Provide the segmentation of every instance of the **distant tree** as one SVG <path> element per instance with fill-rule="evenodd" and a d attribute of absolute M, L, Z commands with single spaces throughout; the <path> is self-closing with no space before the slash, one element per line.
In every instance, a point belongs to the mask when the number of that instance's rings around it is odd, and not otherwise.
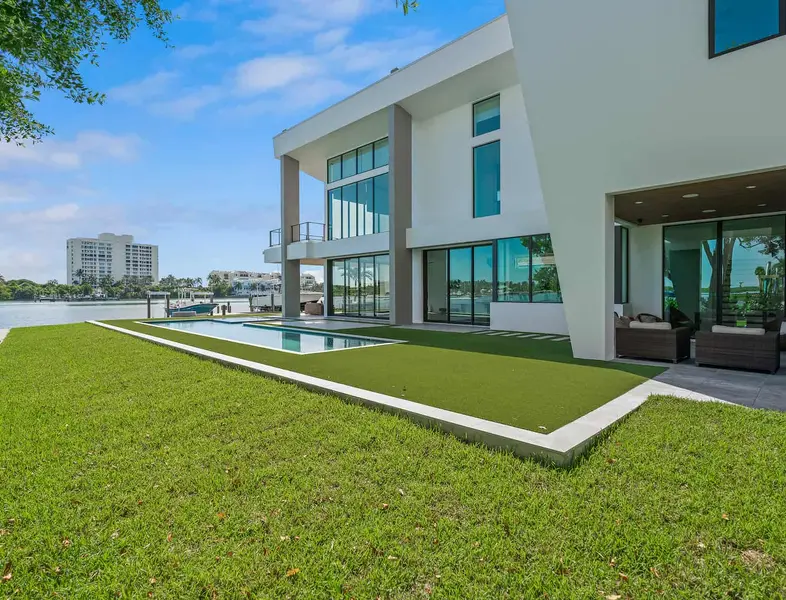
<path fill-rule="evenodd" d="M 50 127 L 37 120 L 30 109 L 30 103 L 39 101 L 44 90 L 57 90 L 76 103 L 103 103 L 104 95 L 89 88 L 84 82 L 82 65 L 86 62 L 98 66 L 99 52 L 106 48 L 109 39 L 126 42 L 142 22 L 150 29 L 155 37 L 167 43 L 165 28 L 173 19 L 172 13 L 160 7 L 158 0 L 0 0 L 0 138 L 8 142 L 37 141 L 54 131 Z"/>
<path fill-rule="evenodd" d="M 84 273 L 83 269 L 80 268 L 75 271 L 73 281 L 69 283 L 71 283 L 76 285 L 81 283 L 83 276 L 84 278 Z"/>

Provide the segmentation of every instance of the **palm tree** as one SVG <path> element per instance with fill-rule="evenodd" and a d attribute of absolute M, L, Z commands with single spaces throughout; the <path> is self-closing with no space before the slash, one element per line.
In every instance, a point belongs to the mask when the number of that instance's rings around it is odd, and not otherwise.
<path fill-rule="evenodd" d="M 71 283 L 75 285 L 77 285 L 81 284 L 82 278 L 84 277 L 84 273 L 83 269 L 80 268 L 75 271 L 73 280 Z"/>
<path fill-rule="evenodd" d="M 198 277 L 193 280 L 194 284 L 195 287 L 199 287 L 199 288 L 203 287 L 203 281 L 201 277 Z"/>
<path fill-rule="evenodd" d="M 766 271 L 762 266 L 758 266 L 753 273 L 757 276 L 759 283 L 759 290 L 761 294 L 764 290 L 764 279 L 766 275 Z"/>

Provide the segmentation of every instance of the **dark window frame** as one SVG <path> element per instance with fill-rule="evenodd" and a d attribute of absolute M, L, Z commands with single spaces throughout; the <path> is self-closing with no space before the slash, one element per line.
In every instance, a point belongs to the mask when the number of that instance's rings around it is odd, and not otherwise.
<path fill-rule="evenodd" d="M 390 316 L 389 312 L 377 314 L 377 301 L 379 286 L 376 278 L 377 268 L 376 270 L 377 258 L 381 256 L 388 256 L 388 265 L 390 265 L 389 258 L 389 253 L 375 253 L 350 256 L 328 260 L 323 288 L 327 293 L 328 304 L 327 309 L 328 316 L 345 316 L 357 318 L 371 318 L 381 320 L 379 321 L 389 320 Z M 372 266 L 374 274 L 374 293 L 373 310 L 374 316 L 360 316 L 360 310 L 356 313 L 351 313 L 347 311 L 347 291 L 348 287 L 346 279 L 346 262 L 354 260 L 358 262 L 358 267 L 362 258 L 372 258 Z M 344 263 L 344 281 L 343 286 L 344 292 L 343 296 L 344 312 L 336 315 L 334 307 L 334 294 L 333 267 L 336 262 Z M 358 308 L 360 305 L 360 285 L 358 285 Z"/>
<path fill-rule="evenodd" d="M 471 112 L 471 130 L 472 138 L 483 137 L 481 136 L 488 135 L 500 131 L 502 126 L 501 93 L 500 92 L 488 96 L 472 103 Z M 500 117 L 500 124 L 498 128 L 484 133 L 478 134 L 476 132 L 475 109 L 476 106 L 494 98 L 499 98 Z"/>
<path fill-rule="evenodd" d="M 473 219 L 492 217 L 501 215 L 501 190 L 502 186 L 501 182 L 502 160 L 502 150 L 501 139 L 497 139 L 491 141 L 473 146 L 471 156 L 472 182 L 472 209 Z M 476 211 L 476 192 L 477 194 L 476 179 L 477 175 L 475 167 L 475 153 L 477 149 L 496 144 L 499 145 L 500 169 L 499 183 L 500 185 L 500 190 L 499 213 L 481 216 L 477 216 Z"/>
<path fill-rule="evenodd" d="M 708 8 L 709 54 L 710 59 L 725 55 L 740 50 L 782 37 L 786 34 L 786 0 L 779 0 L 779 32 L 769 36 L 731 48 L 716 53 L 715 45 L 716 39 L 716 0 L 708 0 L 709 10 Z"/>
<path fill-rule="evenodd" d="M 357 170 L 358 166 L 358 153 L 360 149 L 372 145 L 372 162 L 373 166 L 371 170 L 384 167 L 389 165 L 389 160 L 386 165 L 376 165 L 376 159 L 374 150 L 377 143 L 387 140 L 389 144 L 389 136 L 383 137 L 361 145 L 357 147 L 331 157 L 326 160 L 326 178 L 327 184 L 337 183 L 347 178 L 353 177 L 370 171 L 365 171 L 361 172 Z M 352 175 L 343 175 L 343 156 L 353 152 L 355 153 L 356 174 Z M 336 159 L 339 159 L 340 173 L 339 179 L 330 180 L 329 175 L 330 172 L 329 167 L 330 162 Z"/>
<path fill-rule="evenodd" d="M 327 209 L 327 240 L 329 241 L 354 237 L 360 237 L 380 233 L 388 233 L 381 231 L 377 231 L 378 227 L 377 214 L 376 210 L 377 208 L 376 187 L 375 182 L 377 178 L 388 176 L 388 173 L 380 173 L 380 174 L 365 178 L 354 182 L 341 185 L 336 185 L 327 189 L 325 194 Z M 345 235 L 338 237 L 334 236 L 333 222 L 332 218 L 333 214 L 333 208 L 331 198 L 331 194 L 340 189 L 340 200 L 343 207 L 344 197 L 343 188 L 354 185 L 358 188 L 360 184 L 371 180 L 372 212 L 374 216 L 372 223 L 372 232 L 366 232 L 362 234 L 357 234 L 353 236 Z M 344 231 L 344 225 L 343 218 L 344 212 L 342 208 L 341 214 L 339 216 L 342 234 Z M 356 209 L 356 228 L 360 209 L 360 205 L 357 199 L 355 203 Z M 389 193 L 389 183 L 388 186 L 388 210 L 390 210 Z M 387 217 L 391 217 L 388 211 Z"/>
<path fill-rule="evenodd" d="M 616 225 L 614 238 L 615 242 L 615 269 L 614 300 L 615 304 L 625 304 L 629 303 L 630 270 L 630 252 L 629 229 L 622 225 Z"/>

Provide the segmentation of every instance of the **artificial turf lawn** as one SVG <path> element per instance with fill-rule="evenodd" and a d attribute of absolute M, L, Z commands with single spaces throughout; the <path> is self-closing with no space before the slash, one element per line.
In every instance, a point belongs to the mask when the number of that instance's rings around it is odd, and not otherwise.
<path fill-rule="evenodd" d="M 555 430 L 622 394 L 664 370 L 659 368 L 574 360 L 568 343 L 382 327 L 357 329 L 346 332 L 355 335 L 407 340 L 406 344 L 390 345 L 308 355 L 295 355 L 141 324 L 133 320 L 106 321 L 120 327 L 218 352 L 429 405 L 542 433 Z"/>
<path fill-rule="evenodd" d="M 419 599 L 586 598 L 777 599 L 786 593 L 786 414 L 663 398 L 644 404 L 572 470 L 560 470 L 467 444 L 394 417 L 84 324 L 12 330 L 0 347 L 0 564 L 9 580 L 0 582 L 0 598 L 294 598 Z"/>

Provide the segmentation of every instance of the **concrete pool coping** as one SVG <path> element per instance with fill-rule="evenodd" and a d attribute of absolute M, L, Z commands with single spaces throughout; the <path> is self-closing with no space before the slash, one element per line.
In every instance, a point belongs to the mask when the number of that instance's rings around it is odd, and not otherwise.
<path fill-rule="evenodd" d="M 340 337 L 379 342 L 368 346 L 360 346 L 322 350 L 311 352 L 298 352 L 270 346 L 264 346 L 250 342 L 243 341 L 191 331 L 180 331 L 191 335 L 224 341 L 300 356 L 307 356 L 319 354 L 361 349 L 369 347 L 376 347 L 397 344 L 408 343 L 403 340 L 339 333 L 301 329 L 279 325 L 266 324 L 265 322 L 241 322 L 233 321 L 228 325 L 249 327 L 253 329 L 284 330 L 290 330 L 300 334 L 324 337 Z M 170 329 L 164 326 L 165 323 L 206 322 L 204 321 L 222 323 L 224 319 L 200 318 L 198 319 L 186 319 L 182 320 L 172 319 L 162 320 L 154 322 L 134 321 L 136 324 L 149 326 L 164 329 Z"/>
<path fill-rule="evenodd" d="M 296 372 L 230 356 L 96 321 L 87 321 L 91 324 L 234 367 L 240 368 L 277 380 L 293 383 L 310 390 L 338 396 L 346 400 L 409 418 L 413 421 L 454 435 L 465 441 L 480 443 L 492 448 L 509 451 L 522 458 L 534 458 L 560 466 L 569 466 L 587 450 L 599 436 L 639 407 L 652 395 L 670 395 L 698 401 L 720 401 L 714 398 L 658 381 L 649 380 L 590 412 L 548 434 L 543 434 L 502 424 L 359 388 L 314 377 Z"/>
<path fill-rule="evenodd" d="M 6 329 L 0 329 L 0 342 L 1 344 L 10 331 L 10 328 Z"/>

